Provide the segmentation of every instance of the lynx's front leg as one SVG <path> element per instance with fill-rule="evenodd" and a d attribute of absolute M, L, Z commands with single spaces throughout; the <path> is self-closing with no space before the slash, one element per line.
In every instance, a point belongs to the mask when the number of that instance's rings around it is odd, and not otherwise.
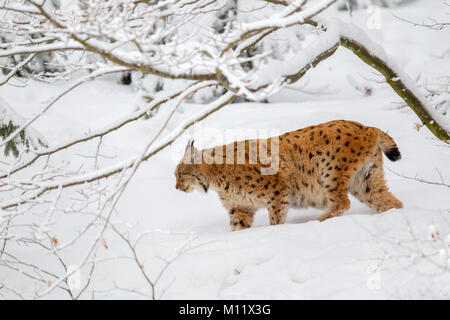
<path fill-rule="evenodd" d="M 268 202 L 268 208 L 270 223 L 271 225 L 284 224 L 289 206 L 290 204 L 288 194 L 286 191 L 275 191 L 273 196 Z"/>
<path fill-rule="evenodd" d="M 253 222 L 254 212 L 253 210 L 247 209 L 238 208 L 234 208 L 229 210 L 230 226 L 232 231 L 240 230 L 248 228 L 250 228 Z"/>

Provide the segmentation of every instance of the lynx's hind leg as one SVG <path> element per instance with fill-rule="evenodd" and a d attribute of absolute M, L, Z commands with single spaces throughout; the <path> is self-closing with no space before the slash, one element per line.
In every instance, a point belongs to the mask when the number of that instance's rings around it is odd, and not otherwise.
<path fill-rule="evenodd" d="M 364 164 L 355 175 L 349 189 L 350 193 L 366 205 L 380 213 L 393 208 L 403 208 L 403 203 L 399 200 L 391 193 L 389 191 L 384 178 L 383 166 L 383 162 L 381 150 L 378 150 L 373 157 Z"/>
<path fill-rule="evenodd" d="M 328 208 L 326 212 L 317 219 L 319 221 L 323 221 L 329 218 L 342 215 L 346 211 L 350 208 L 350 201 L 348 197 L 348 189 L 349 179 L 347 175 L 341 175 L 332 177 L 327 181 L 325 185 Z"/>

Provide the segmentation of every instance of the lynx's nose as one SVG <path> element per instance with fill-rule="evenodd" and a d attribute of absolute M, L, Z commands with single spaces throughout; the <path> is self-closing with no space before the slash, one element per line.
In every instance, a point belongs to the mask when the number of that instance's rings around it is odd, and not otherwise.
<path fill-rule="evenodd" d="M 177 190 L 185 192 L 186 191 L 186 187 L 182 184 L 178 182 L 176 184 L 176 188 Z"/>

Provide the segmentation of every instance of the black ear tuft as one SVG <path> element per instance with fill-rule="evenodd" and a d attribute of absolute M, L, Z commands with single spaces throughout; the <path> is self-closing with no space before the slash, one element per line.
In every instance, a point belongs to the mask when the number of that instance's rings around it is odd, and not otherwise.
<path fill-rule="evenodd" d="M 186 152 L 189 148 L 193 146 L 194 142 L 194 141 L 193 139 L 189 139 L 186 146 L 185 151 Z"/>

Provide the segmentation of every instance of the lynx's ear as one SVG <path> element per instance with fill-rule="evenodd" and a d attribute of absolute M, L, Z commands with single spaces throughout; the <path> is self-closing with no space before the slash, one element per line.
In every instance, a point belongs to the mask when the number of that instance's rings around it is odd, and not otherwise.
<path fill-rule="evenodd" d="M 196 164 L 201 162 L 201 154 L 194 145 L 194 140 L 192 139 L 190 139 L 187 144 L 186 148 L 185 149 L 184 163 L 189 164 Z"/>
<path fill-rule="evenodd" d="M 185 149 L 185 152 L 187 152 L 190 147 L 193 147 L 194 143 L 194 139 L 189 139 L 187 145 Z"/>

